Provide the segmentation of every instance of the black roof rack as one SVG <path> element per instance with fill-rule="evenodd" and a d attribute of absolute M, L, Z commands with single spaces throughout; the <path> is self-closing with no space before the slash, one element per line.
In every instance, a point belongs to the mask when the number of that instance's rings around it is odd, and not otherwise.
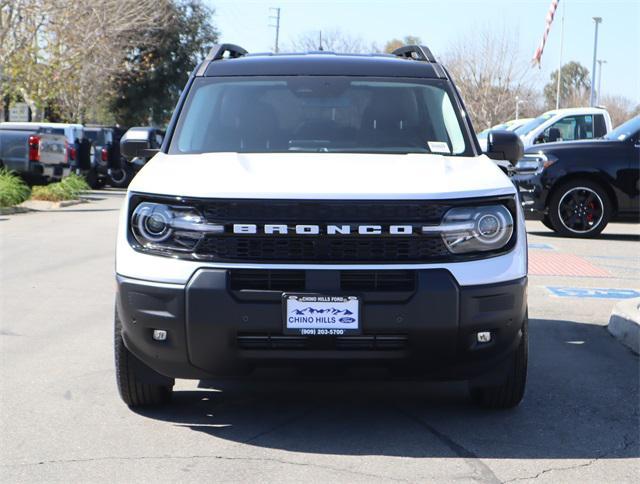
<path fill-rule="evenodd" d="M 369 62 L 367 58 L 377 57 L 398 58 L 415 62 L 403 63 L 401 71 L 410 77 L 414 75 L 418 77 L 431 76 L 429 72 L 433 71 L 436 78 L 445 79 L 449 77 L 444 67 L 439 64 L 428 47 L 420 45 L 409 45 L 398 48 L 390 54 L 341 54 L 325 51 L 312 51 L 305 54 L 324 54 L 322 61 L 316 62 L 320 56 L 309 55 L 305 60 L 291 58 L 295 56 L 304 56 L 305 53 L 273 54 L 275 53 L 250 54 L 242 47 L 232 44 L 215 44 L 211 50 L 192 75 L 199 77 L 207 75 L 241 75 L 270 75 L 297 72 L 294 64 L 303 62 L 310 75 L 312 71 L 324 75 L 333 74 L 337 75 L 350 65 L 353 72 L 361 73 L 362 75 L 388 71 L 390 67 L 383 62 L 376 67 L 376 62 Z M 265 64 L 261 61 L 233 62 L 219 62 L 225 59 L 237 59 L 245 56 L 252 57 L 268 56 L 274 59 Z M 420 64 L 429 64 L 429 68 Z"/>
<path fill-rule="evenodd" d="M 228 58 L 237 58 L 245 55 L 249 52 L 241 47 L 234 44 L 215 44 L 210 51 L 201 64 L 196 75 L 201 76 L 203 75 L 210 62 L 220 60 L 225 58 L 225 54 L 228 53 Z"/>
<path fill-rule="evenodd" d="M 428 47 L 419 45 L 409 45 L 398 48 L 391 53 L 396 56 L 420 61 L 424 61 L 433 63 L 437 62 L 435 58 Z"/>

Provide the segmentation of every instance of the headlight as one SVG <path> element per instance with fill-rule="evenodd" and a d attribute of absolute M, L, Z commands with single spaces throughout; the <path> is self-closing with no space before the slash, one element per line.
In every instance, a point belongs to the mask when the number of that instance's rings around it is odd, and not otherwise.
<path fill-rule="evenodd" d="M 514 222 L 511 213 L 504 205 L 489 205 L 474 207 L 459 207 L 451 209 L 446 213 L 441 224 L 438 228 L 444 242 L 450 252 L 456 254 L 475 252 L 493 251 L 503 248 L 512 238 Z"/>
<path fill-rule="evenodd" d="M 523 158 L 519 160 L 515 166 L 515 170 L 517 174 L 538 174 L 553 164 L 557 160 L 554 158 L 548 158 L 544 153 L 540 152 L 538 153 L 526 154 Z"/>
<path fill-rule="evenodd" d="M 171 251 L 192 252 L 206 233 L 222 233 L 224 229 L 223 225 L 208 224 L 195 208 L 147 202 L 143 202 L 136 206 L 131 217 L 131 231 L 135 239 L 142 249 L 161 251 Z"/>

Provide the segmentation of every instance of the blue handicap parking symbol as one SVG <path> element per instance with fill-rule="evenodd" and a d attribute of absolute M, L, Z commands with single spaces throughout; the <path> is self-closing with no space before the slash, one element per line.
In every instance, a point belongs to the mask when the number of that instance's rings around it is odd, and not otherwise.
<path fill-rule="evenodd" d="M 592 298 L 621 299 L 626 299 L 640 297 L 640 291 L 632 289 L 602 288 L 590 288 L 568 287 L 547 286 L 550 292 L 555 295 L 561 297 Z"/>

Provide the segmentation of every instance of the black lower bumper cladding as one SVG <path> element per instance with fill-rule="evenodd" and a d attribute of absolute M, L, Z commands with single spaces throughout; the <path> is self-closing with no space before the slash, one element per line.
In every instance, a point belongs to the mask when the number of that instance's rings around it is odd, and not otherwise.
<path fill-rule="evenodd" d="M 520 341 L 522 324 L 526 310 L 526 278 L 497 284 L 460 287 L 447 269 L 431 269 L 389 272 L 390 281 L 400 280 L 402 284 L 385 283 L 385 271 L 357 271 L 325 270 L 270 271 L 252 270 L 249 275 L 241 270 L 203 269 L 197 271 L 186 286 L 147 283 L 118 276 L 117 309 L 123 324 L 123 338 L 128 349 L 142 361 L 161 374 L 176 378 L 201 378 L 243 375 L 258 367 L 269 366 L 299 366 L 304 363 L 348 367 L 362 364 L 384 366 L 397 371 L 402 375 L 452 379 L 469 379 L 493 370 L 509 357 Z M 295 292 L 324 293 L 355 292 L 362 299 L 361 334 L 356 336 L 292 336 L 283 334 L 282 295 L 288 283 L 294 284 Z M 490 343 L 477 343 L 477 333 L 490 331 L 492 336 Z M 167 339 L 159 342 L 153 339 L 153 329 L 167 330 Z"/>

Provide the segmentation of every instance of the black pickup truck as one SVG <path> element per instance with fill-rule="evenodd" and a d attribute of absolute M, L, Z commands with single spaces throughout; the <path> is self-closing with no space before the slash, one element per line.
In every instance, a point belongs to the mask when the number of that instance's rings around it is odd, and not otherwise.
<path fill-rule="evenodd" d="M 640 222 L 640 116 L 636 116 L 599 139 L 537 145 L 528 149 L 516 166 L 516 175 L 512 178 L 519 188 L 524 210 L 527 218 L 540 220 L 549 228 L 561 235 L 571 237 L 594 237 L 604 230 L 609 221 L 620 222 Z"/>

